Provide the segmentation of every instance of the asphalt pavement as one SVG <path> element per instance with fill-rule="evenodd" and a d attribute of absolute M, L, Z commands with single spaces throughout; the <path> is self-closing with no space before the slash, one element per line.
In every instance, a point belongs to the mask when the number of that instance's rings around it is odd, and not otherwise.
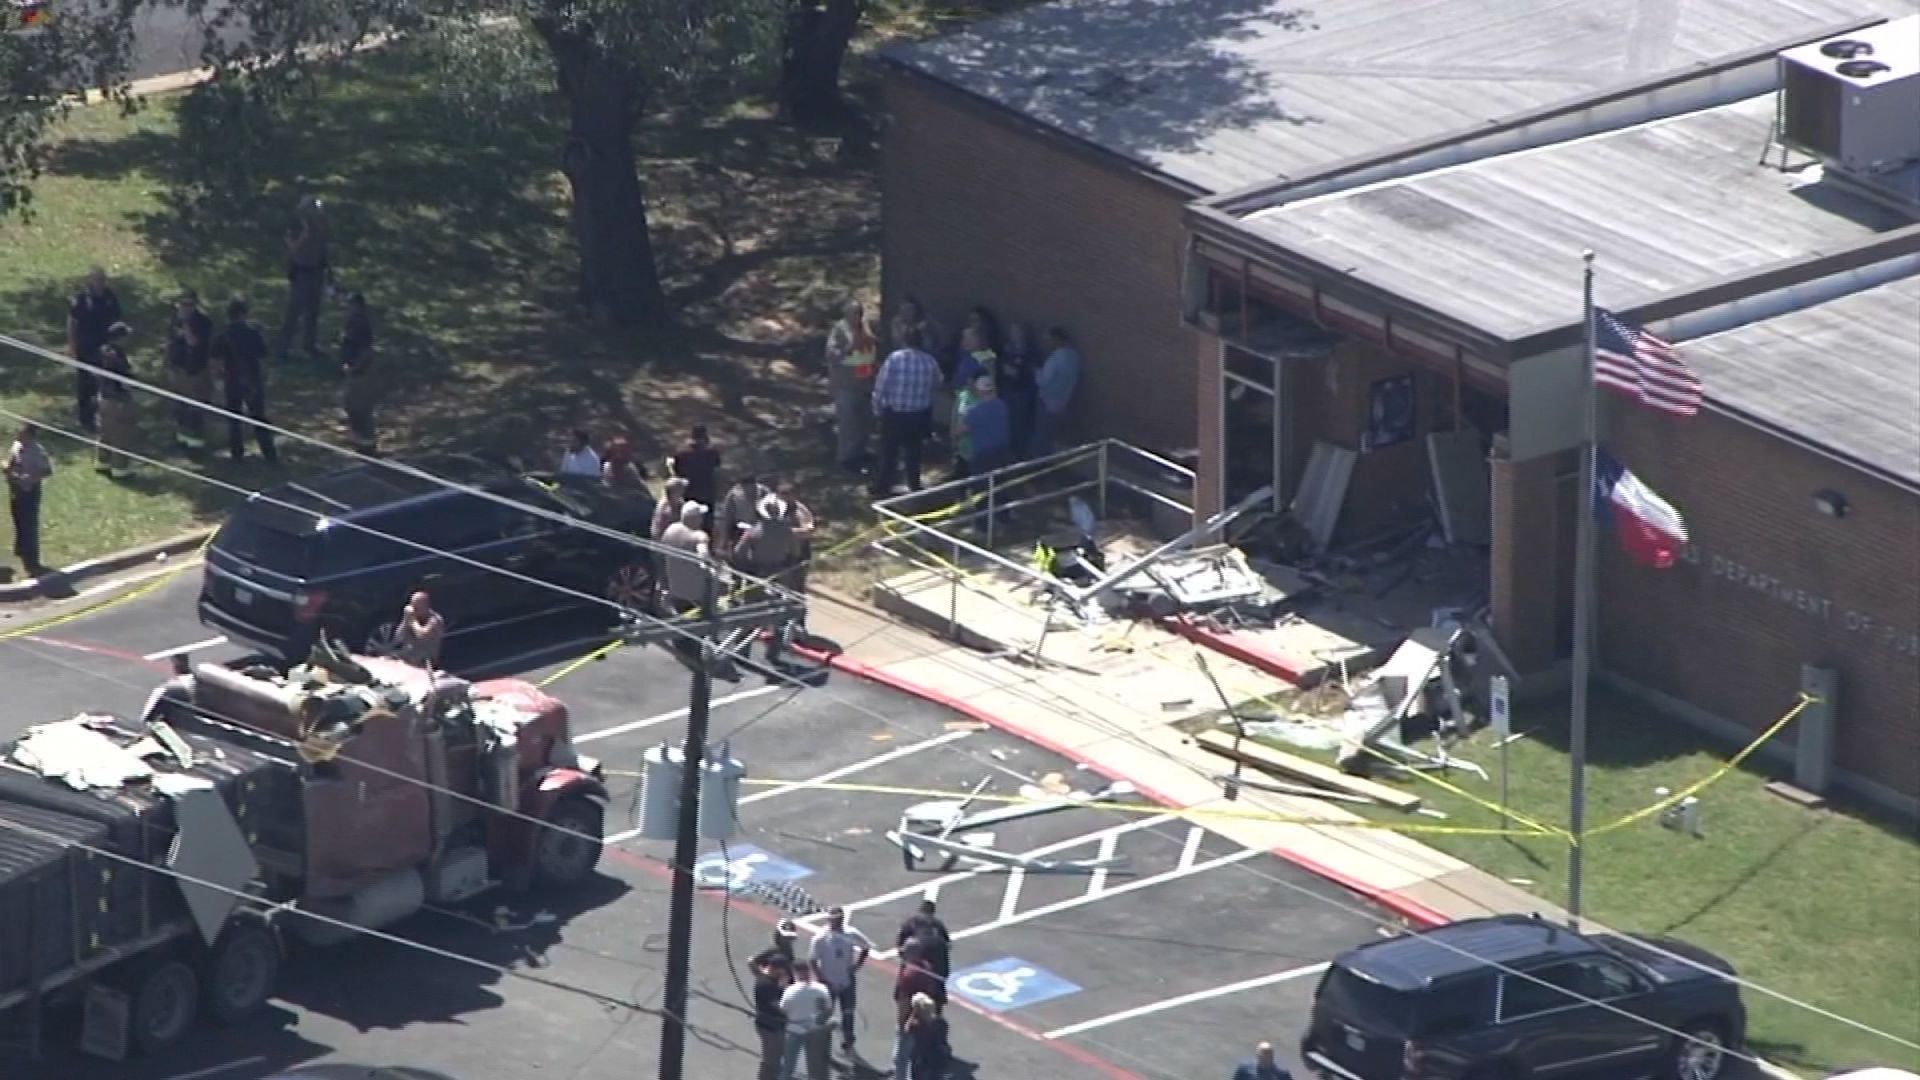
<path fill-rule="evenodd" d="M 951 988 L 959 1078 L 978 1080 L 1203 1080 L 1226 1077 L 1257 1040 L 1272 1039 L 1290 1058 L 1323 963 L 1343 949 L 1376 936 L 1387 917 L 1356 910 L 1353 896 L 1287 863 L 1145 805 L 1124 810 L 1074 809 L 991 827 L 967 841 L 1047 860 L 1109 860 L 1103 868 L 1012 871 L 930 860 L 910 870 L 886 835 L 908 805 L 984 787 L 985 797 L 1010 797 L 1052 773 L 1072 789 L 1096 790 L 1102 782 L 1057 756 L 912 697 L 842 676 L 801 691 L 752 676 L 716 686 L 712 734 L 749 768 L 737 837 L 702 849 L 689 1078 L 752 1076 L 752 1030 L 743 1010 L 744 958 L 764 945 L 783 905 L 792 915 L 839 903 L 882 949 L 863 976 L 859 1052 L 885 1072 L 890 1034 L 890 951 L 897 922 L 930 893 L 956 937 Z M 64 1055 L 35 1067 L 73 1080 L 259 1080 L 294 1062 L 406 1065 L 465 1080 L 534 1075 L 625 1080 L 657 1070 L 658 1004 L 664 961 L 669 845 L 631 836 L 636 771 L 647 747 L 682 737 L 688 672 L 661 647 L 622 649 L 563 675 L 549 689 L 568 703 L 582 751 L 600 758 L 613 775 L 612 847 L 597 883 L 571 897 L 482 901 L 467 910 L 423 912 L 396 931 L 446 956 L 370 939 L 290 961 L 273 1017 L 240 1030 L 205 1029 L 190 1045 L 155 1061 L 115 1065 Z M 196 571 L 137 599 L 0 645 L 0 685 L 8 688 L 0 735 L 85 709 L 135 713 L 165 666 L 159 654 L 193 644 L 206 659 L 238 654 L 195 622 Z M 511 669 L 538 681 L 606 639 L 590 621 L 562 621 L 454 649 L 449 666 Z M 581 995 L 582 989 L 630 1004 L 624 1007 Z"/>

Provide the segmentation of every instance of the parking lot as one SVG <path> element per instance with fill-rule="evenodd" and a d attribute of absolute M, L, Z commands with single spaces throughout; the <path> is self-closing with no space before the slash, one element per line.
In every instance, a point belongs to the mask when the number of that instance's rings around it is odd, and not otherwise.
<path fill-rule="evenodd" d="M 1323 963 L 1391 921 L 1341 890 L 1271 855 L 1242 848 L 1157 808 L 1073 809 L 993 826 L 972 839 L 997 851 L 1061 861 L 1102 860 L 1102 869 L 1013 870 L 929 859 L 911 871 L 886 835 L 909 805 L 935 798 L 1013 797 L 1052 774 L 1072 790 L 1097 791 L 1105 781 L 1050 753 L 916 699 L 838 675 L 817 689 L 796 690 L 751 676 L 716 686 L 712 734 L 749 768 L 736 838 L 703 848 L 696 942 L 689 1077 L 751 1076 L 753 1059 L 739 966 L 767 941 L 780 904 L 797 910 L 841 904 L 882 949 L 863 984 L 861 1050 L 885 1071 L 890 1030 L 890 950 L 898 921 L 930 894 L 954 934 L 955 1049 L 975 1078 L 1225 1078 L 1259 1039 L 1272 1039 L 1289 1060 Z M 134 1068 L 60 1058 L 40 1066 L 74 1078 L 252 1078 L 302 1060 L 427 1067 L 459 1080 L 507 1076 L 630 1077 L 657 1069 L 657 1007 L 664 964 L 669 845 L 633 836 L 631 812 L 641 754 L 684 733 L 687 670 L 660 648 L 622 650 L 565 674 L 550 689 L 570 705 L 581 747 L 615 773 L 608 831 L 617 841 L 597 886 L 542 910 L 488 900 L 471 910 L 424 913 L 399 928 L 411 940 L 539 979 L 539 983 L 373 940 L 290 962 L 278 1022 L 207 1036 L 189 1048 Z M 0 649 L 0 679 L 33 672 L 32 715 L 10 717 L 12 728 L 88 707 L 135 711 L 156 673 L 143 657 L 204 638 L 178 585 L 127 607 Z M 524 660 L 493 655 L 539 680 L 592 645 L 582 639 Z M 556 627 L 540 640 L 566 638 L 577 628 Z"/>

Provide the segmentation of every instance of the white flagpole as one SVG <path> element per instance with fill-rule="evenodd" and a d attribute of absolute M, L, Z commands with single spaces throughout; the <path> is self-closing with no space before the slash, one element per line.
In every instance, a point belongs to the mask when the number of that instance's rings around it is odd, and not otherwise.
<path fill-rule="evenodd" d="M 1594 289 L 1595 252 L 1583 251 L 1584 271 L 1583 293 L 1585 426 L 1582 450 L 1576 553 L 1572 672 L 1572 711 L 1570 729 L 1570 781 L 1568 889 L 1568 911 L 1576 930 L 1583 913 L 1582 898 L 1584 859 L 1585 778 L 1587 751 L 1588 689 L 1591 676 L 1593 580 L 1594 569 L 1595 494 L 1597 486 L 1597 428 L 1598 394 L 1594 379 L 1596 344 Z"/>

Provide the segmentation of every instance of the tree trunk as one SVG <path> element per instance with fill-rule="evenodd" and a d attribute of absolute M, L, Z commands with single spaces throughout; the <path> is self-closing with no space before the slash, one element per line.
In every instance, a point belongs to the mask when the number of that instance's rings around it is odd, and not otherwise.
<path fill-rule="evenodd" d="M 783 47 L 778 100 L 783 118 L 801 126 L 813 127 L 831 124 L 845 117 L 846 107 L 839 86 L 842 65 L 865 6 L 865 0 L 790 0 Z"/>
<path fill-rule="evenodd" d="M 656 325 L 669 321 L 672 315 L 662 287 L 649 234 L 644 191 L 632 139 L 643 105 L 645 85 L 640 73 L 606 54 L 590 33 L 554 20 L 534 19 L 534 25 L 555 60 L 559 89 L 569 105 L 570 127 L 561 162 L 573 195 L 573 218 L 580 254 L 580 291 L 583 302 L 621 326 Z"/>

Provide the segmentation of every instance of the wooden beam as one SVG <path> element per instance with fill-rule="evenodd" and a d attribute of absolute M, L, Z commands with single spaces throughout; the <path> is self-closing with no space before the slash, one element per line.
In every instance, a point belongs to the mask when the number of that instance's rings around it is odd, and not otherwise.
<path fill-rule="evenodd" d="M 1366 779 L 1349 775 L 1335 767 L 1282 751 L 1251 740 L 1240 740 L 1236 750 L 1236 738 L 1232 733 L 1219 730 L 1206 730 L 1194 736 L 1198 745 L 1209 752 L 1249 765 L 1273 775 L 1304 781 L 1343 793 L 1365 798 L 1403 812 L 1413 812 L 1423 803 L 1420 796 Z"/>

